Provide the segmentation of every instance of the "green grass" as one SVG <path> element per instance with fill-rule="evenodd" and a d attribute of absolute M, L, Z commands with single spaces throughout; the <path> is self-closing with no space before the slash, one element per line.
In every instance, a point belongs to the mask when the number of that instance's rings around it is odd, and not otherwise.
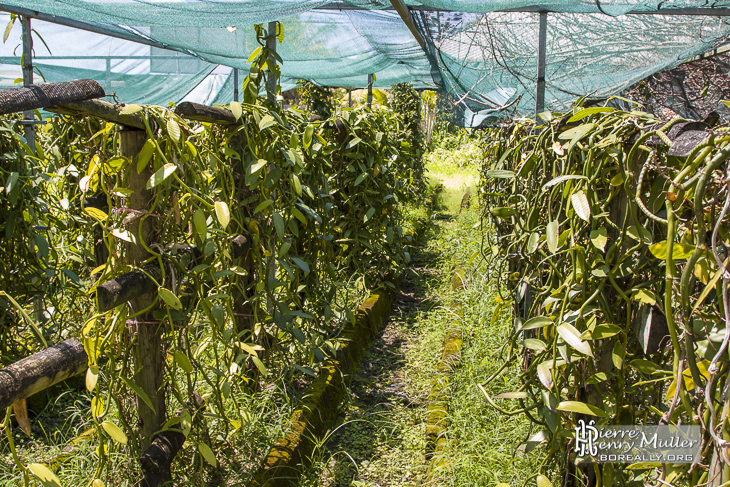
<path fill-rule="evenodd" d="M 462 365 L 452 374 L 449 407 L 448 446 L 443 455 L 447 464 L 434 472 L 432 485 L 449 486 L 491 486 L 502 482 L 517 486 L 538 469 L 539 455 L 534 453 L 526 455 L 518 451 L 518 446 L 525 441 L 530 431 L 528 418 L 520 415 L 508 417 L 490 407 L 477 384 L 483 383 L 502 366 L 508 352 L 503 348 L 511 331 L 511 313 L 505 309 L 490 326 L 491 319 L 500 299 L 490 274 L 496 271 L 487 266 L 480 254 L 481 232 L 479 225 L 479 209 L 474 207 L 461 213 L 453 222 L 445 223 L 446 230 L 437 245 L 450 251 L 440 264 L 446 278 L 451 277 L 455 266 L 464 269 L 465 289 L 457 294 L 451 291 L 451 279 L 445 279 L 440 292 L 445 305 L 452 302 L 461 306 L 463 320 L 453 315 L 454 305 L 441 309 L 421 325 L 422 337 L 413 355 L 423 358 L 423 369 L 438 359 L 442 351 L 442 340 L 447 330 L 453 327 L 461 328 L 463 335 Z M 517 381 L 519 371 L 516 365 L 509 368 L 496 380 L 484 387 L 490 395 L 517 390 L 520 385 Z M 505 400 L 499 405 L 506 409 L 515 409 L 516 403 Z"/>
<path fill-rule="evenodd" d="M 511 331 L 511 313 L 505 309 L 490 327 L 492 315 L 499 302 L 490 269 L 479 254 L 482 237 L 478 207 L 474 198 L 470 209 L 459 211 L 463 190 L 477 180 L 476 166 L 458 168 L 454 156 L 445 161 L 432 153 L 429 169 L 434 183 L 451 180 L 441 197 L 442 207 L 434 214 L 429 228 L 416 251 L 402 289 L 413 295 L 417 304 L 410 306 L 396 304 L 384 334 L 370 349 L 352 383 L 352 398 L 344 409 L 342 422 L 313 455 L 314 465 L 302 476 L 301 485 L 306 487 L 467 486 L 492 487 L 502 482 L 517 486 L 537 471 L 541 456 L 539 449 L 527 455 L 517 450 L 530 433 L 530 423 L 525 416 L 505 416 L 490 407 L 478 386 L 502 366 L 506 353 L 502 348 Z M 464 338 L 462 365 L 454 374 L 451 381 L 448 436 L 449 442 L 444 457 L 450 461 L 429 478 L 425 451 L 425 430 L 426 408 L 435 368 L 442 354 L 445 332 L 454 327 L 462 328 Z M 519 389 L 517 366 L 513 366 L 485 388 L 492 395 Z M 451 277 L 456 266 L 466 269 L 466 289 L 457 295 L 451 291 Z M 452 308 L 453 300 L 462 305 L 463 320 L 456 316 Z M 400 400 L 386 393 L 396 387 L 408 398 Z M 504 409 L 515 409 L 516 405 L 506 400 L 497 401 Z"/>
<path fill-rule="evenodd" d="M 432 185 L 443 184 L 446 190 L 443 201 L 450 212 L 456 213 L 461 202 L 461 198 L 466 191 L 470 191 L 474 197 L 477 193 L 477 185 L 483 150 L 479 142 L 474 140 L 455 149 L 450 150 L 439 147 L 425 155 L 425 159 L 428 176 Z"/>

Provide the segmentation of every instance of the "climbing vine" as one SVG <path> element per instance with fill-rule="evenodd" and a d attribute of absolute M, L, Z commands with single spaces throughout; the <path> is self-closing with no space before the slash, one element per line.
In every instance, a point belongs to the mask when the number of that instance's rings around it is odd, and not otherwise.
<path fill-rule="evenodd" d="M 71 279 L 80 291 L 73 303 L 77 325 L 72 334 L 81 338 L 90 362 L 85 384 L 92 395 L 91 414 L 99 459 L 92 478 L 100 479 L 109 473 L 111 452 L 127 448 L 136 458 L 142 453 L 134 404 L 138 401 L 151 404 L 150 398 L 134 381 L 135 326 L 160 326 L 165 360 L 162 373 L 169 418 L 161 429 L 181 429 L 198 453 L 188 468 L 201 472 L 216 466 L 228 437 L 251 418 L 233 401 L 237 393 L 248 393 L 282 376 L 315 375 L 319 363 L 339 349 L 338 336 L 365 290 L 390 285 L 411 256 L 398 205 L 420 196 L 424 178 L 421 163 L 411 151 L 401 151 L 410 136 L 393 112 L 362 109 L 336 111 L 312 123 L 308 112 L 281 109 L 259 97 L 266 75 L 279 76 L 268 61 L 275 54 L 266 48 L 266 31 L 258 27 L 259 48 L 253 53 L 250 73 L 243 84 L 244 102 L 227 105 L 237 122 L 231 125 L 193 124 L 178 116 L 172 109 L 131 104 L 122 109 L 124 115 L 142 117 L 146 141 L 137 155 L 122 154 L 124 133 L 115 125 L 83 117 L 52 119 L 39 139 L 43 151 L 33 158 L 17 132 L 0 134 L 0 140 L 17 159 L 7 169 L 4 212 L 17 212 L 19 225 L 5 232 L 22 243 L 15 248 L 30 256 L 27 276 L 40 275 L 49 267 L 60 285 Z M 93 295 L 104 282 L 135 270 L 154 277 L 156 289 L 151 307 L 133 312 L 125 304 L 103 311 Z M 152 196 L 145 210 L 132 207 L 131 178 L 148 171 L 146 187 Z M 53 295 L 55 288 L 35 286 L 21 298 L 17 309 L 26 309 L 36 294 Z M 198 392 L 214 420 L 205 421 L 189 412 Z M 134 267 L 127 257 L 131 245 L 142 245 L 150 258 Z M 54 230 L 42 234 L 35 230 L 41 214 Z M 62 253 L 73 266 L 65 269 L 48 258 Z M 154 233 L 132 231 L 154 221 Z M 44 254 L 41 238 L 48 239 L 48 255 Z M 28 162 L 50 174 L 29 170 Z M 223 430 L 222 436 L 213 435 L 212 426 Z M 38 190 L 36 179 L 46 184 Z"/>
<path fill-rule="evenodd" d="M 488 401 L 503 412 L 527 415 L 543 430 L 531 439 L 546 444 L 545 474 L 549 459 L 555 459 L 567 477 L 599 485 L 624 485 L 628 482 L 660 478 L 663 482 L 688 481 L 691 486 L 713 480 L 724 464 L 721 454 L 727 429 L 727 408 L 723 408 L 727 379 L 728 274 L 725 270 L 727 262 L 729 188 L 727 183 L 728 127 L 705 128 L 704 140 L 690 150 L 671 152 L 672 138 L 687 127 L 680 118 L 666 123 L 642 112 L 625 112 L 606 107 L 583 108 L 579 103 L 571 113 L 536 126 L 531 120 L 487 132 L 482 195 L 487 204 L 483 217 L 494 229 L 486 235 L 484 253 L 502 264 L 503 303 L 499 307 L 513 306 L 515 319 L 507 363 L 522 360 L 524 387 Z M 571 434 L 579 418 L 595 419 L 599 424 L 691 424 L 703 427 L 702 463 L 694 465 L 666 465 L 655 471 L 651 465 L 628 468 L 611 464 L 576 468 Z M 522 405 L 514 410 L 504 404 L 506 397 Z"/>

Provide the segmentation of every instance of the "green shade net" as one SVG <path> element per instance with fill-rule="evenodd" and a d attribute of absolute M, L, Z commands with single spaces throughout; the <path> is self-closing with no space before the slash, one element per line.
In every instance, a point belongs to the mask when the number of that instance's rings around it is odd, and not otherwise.
<path fill-rule="evenodd" d="M 606 97 L 617 94 L 635 82 L 707 51 L 725 40 L 730 30 L 726 21 L 716 17 L 633 15 L 614 17 L 601 14 L 560 14 L 548 14 L 545 107 L 555 111 L 564 111 L 580 96 Z M 429 50 L 434 63 L 434 77 L 452 102 L 454 119 L 467 126 L 475 126 L 496 122 L 509 116 L 528 116 L 534 114 L 537 72 L 538 14 L 519 12 L 481 14 L 421 12 L 417 14 L 418 25 L 429 42 Z M 498 109 L 512 103 L 506 110 Z"/>
<path fill-rule="evenodd" d="M 538 34 L 538 13 L 498 11 L 508 9 L 532 7 L 549 8 L 547 44 L 546 109 L 564 110 L 580 95 L 604 97 L 616 94 L 635 82 L 724 43 L 730 30 L 723 18 L 707 16 L 639 15 L 623 13 L 697 7 L 694 1 L 567 0 L 537 3 L 526 0 L 479 1 L 475 0 L 405 0 L 426 43 L 423 50 L 388 0 L 332 2 L 307 0 L 258 0 L 254 1 L 196 0 L 5 0 L 5 4 L 84 22 L 101 32 L 122 34 L 135 39 L 155 41 L 168 49 L 147 48 L 149 55 L 159 56 L 156 70 L 166 69 L 179 78 L 155 79 L 163 85 L 153 90 L 155 83 L 139 84 L 154 95 L 135 96 L 134 90 L 122 93 L 130 101 L 177 102 L 184 91 L 208 103 L 229 102 L 233 95 L 231 72 L 214 72 L 215 65 L 241 68 L 241 83 L 247 72 L 249 54 L 258 46 L 251 24 L 279 20 L 285 28 L 284 42 L 276 47 L 283 60 L 282 83 L 291 87 L 296 79 L 307 79 L 324 86 L 365 88 L 368 74 L 376 74 L 375 87 L 386 88 L 401 82 L 412 82 L 416 88 L 435 88 L 446 94 L 453 121 L 466 126 L 479 126 L 515 116 L 534 116 Z M 65 49 L 64 43 L 48 42 L 59 61 L 52 64 L 73 68 L 72 59 L 62 60 L 55 46 Z M 153 75 L 154 70 L 139 71 L 139 66 L 120 75 Z M 186 65 L 185 74 L 172 69 L 173 63 Z M 713 7 L 730 7 L 730 0 L 720 0 Z M 178 59 L 164 60 L 162 52 Z M 92 55 L 108 55 L 94 50 Z M 440 8 L 451 12 L 429 11 Z M 80 77 L 69 72 L 68 78 Z"/>

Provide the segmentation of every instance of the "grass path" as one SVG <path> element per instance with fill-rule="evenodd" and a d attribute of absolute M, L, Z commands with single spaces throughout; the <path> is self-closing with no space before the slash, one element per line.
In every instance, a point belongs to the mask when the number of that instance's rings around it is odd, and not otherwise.
<path fill-rule="evenodd" d="M 457 168 L 436 176 L 434 182 L 448 181 L 440 205 L 421 241 L 403 281 L 389 320 L 382 334 L 374 340 L 352 381 L 350 402 L 344 405 L 339 426 L 325 439 L 314 455 L 314 467 L 303 477 L 301 485 L 333 487 L 444 486 L 493 486 L 501 482 L 518 486 L 537 469 L 537 458 L 517 451 L 529 432 L 527 421 L 520 417 L 508 418 L 491 409 L 477 386 L 498 369 L 503 363 L 502 349 L 511 328 L 511 314 L 504 310 L 489 327 L 493 312 L 499 300 L 480 252 L 479 208 L 473 195 L 471 209 L 460 211 L 461 197 L 467 188 L 475 195 L 471 174 L 461 178 Z M 435 367 L 442 352 L 444 333 L 453 323 L 453 314 L 447 307 L 454 298 L 462 304 L 464 320 L 461 324 L 464 337 L 462 365 L 452 376 L 450 407 L 449 445 L 445 454 L 451 461 L 427 478 L 425 428 L 426 409 Z M 518 389 L 516 369 L 508 368 L 506 374 L 487 386 L 490 395 Z M 456 265 L 466 270 L 466 289 L 455 297 L 451 294 L 451 279 Z M 503 407 L 511 408 L 515 405 L 504 402 Z"/>

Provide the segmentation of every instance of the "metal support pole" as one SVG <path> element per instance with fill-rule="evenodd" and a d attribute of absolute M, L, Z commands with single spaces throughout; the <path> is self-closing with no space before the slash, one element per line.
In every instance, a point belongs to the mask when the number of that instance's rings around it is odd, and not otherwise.
<path fill-rule="evenodd" d="M 111 78 L 111 58 L 106 56 L 105 63 L 105 84 L 104 89 L 106 93 L 112 93 Z"/>
<path fill-rule="evenodd" d="M 276 103 L 276 95 L 277 81 L 272 71 L 270 71 L 266 82 L 267 92 L 267 99 L 272 105 Z M 271 51 L 276 51 L 276 43 L 277 21 L 268 22 L 268 31 L 267 48 Z M 276 59 L 271 55 L 269 55 L 268 63 L 271 70 L 276 66 Z"/>
<path fill-rule="evenodd" d="M 538 55 L 537 78 L 536 103 L 536 115 L 543 112 L 545 107 L 545 81 L 546 59 L 546 47 L 547 25 L 547 12 L 539 12 L 539 34 Z"/>
<path fill-rule="evenodd" d="M 368 74 L 367 96 L 367 104 L 368 108 L 372 108 L 372 88 L 373 78 L 372 74 Z"/>
<path fill-rule="evenodd" d="M 349 108 L 352 108 L 352 89 L 348 90 L 348 104 Z"/>
<path fill-rule="evenodd" d="M 32 43 L 30 18 L 24 15 L 21 19 L 23 48 L 22 70 L 23 78 L 23 83 L 26 87 L 33 84 L 33 68 L 32 51 L 33 47 Z M 28 110 L 24 112 L 24 120 L 29 122 L 25 127 L 24 133 L 30 147 L 35 155 L 35 127 L 32 123 L 35 119 L 33 110 Z"/>
<path fill-rule="evenodd" d="M 233 94 L 233 101 L 239 102 L 239 69 L 237 68 L 233 68 L 233 81 L 234 85 Z"/>

